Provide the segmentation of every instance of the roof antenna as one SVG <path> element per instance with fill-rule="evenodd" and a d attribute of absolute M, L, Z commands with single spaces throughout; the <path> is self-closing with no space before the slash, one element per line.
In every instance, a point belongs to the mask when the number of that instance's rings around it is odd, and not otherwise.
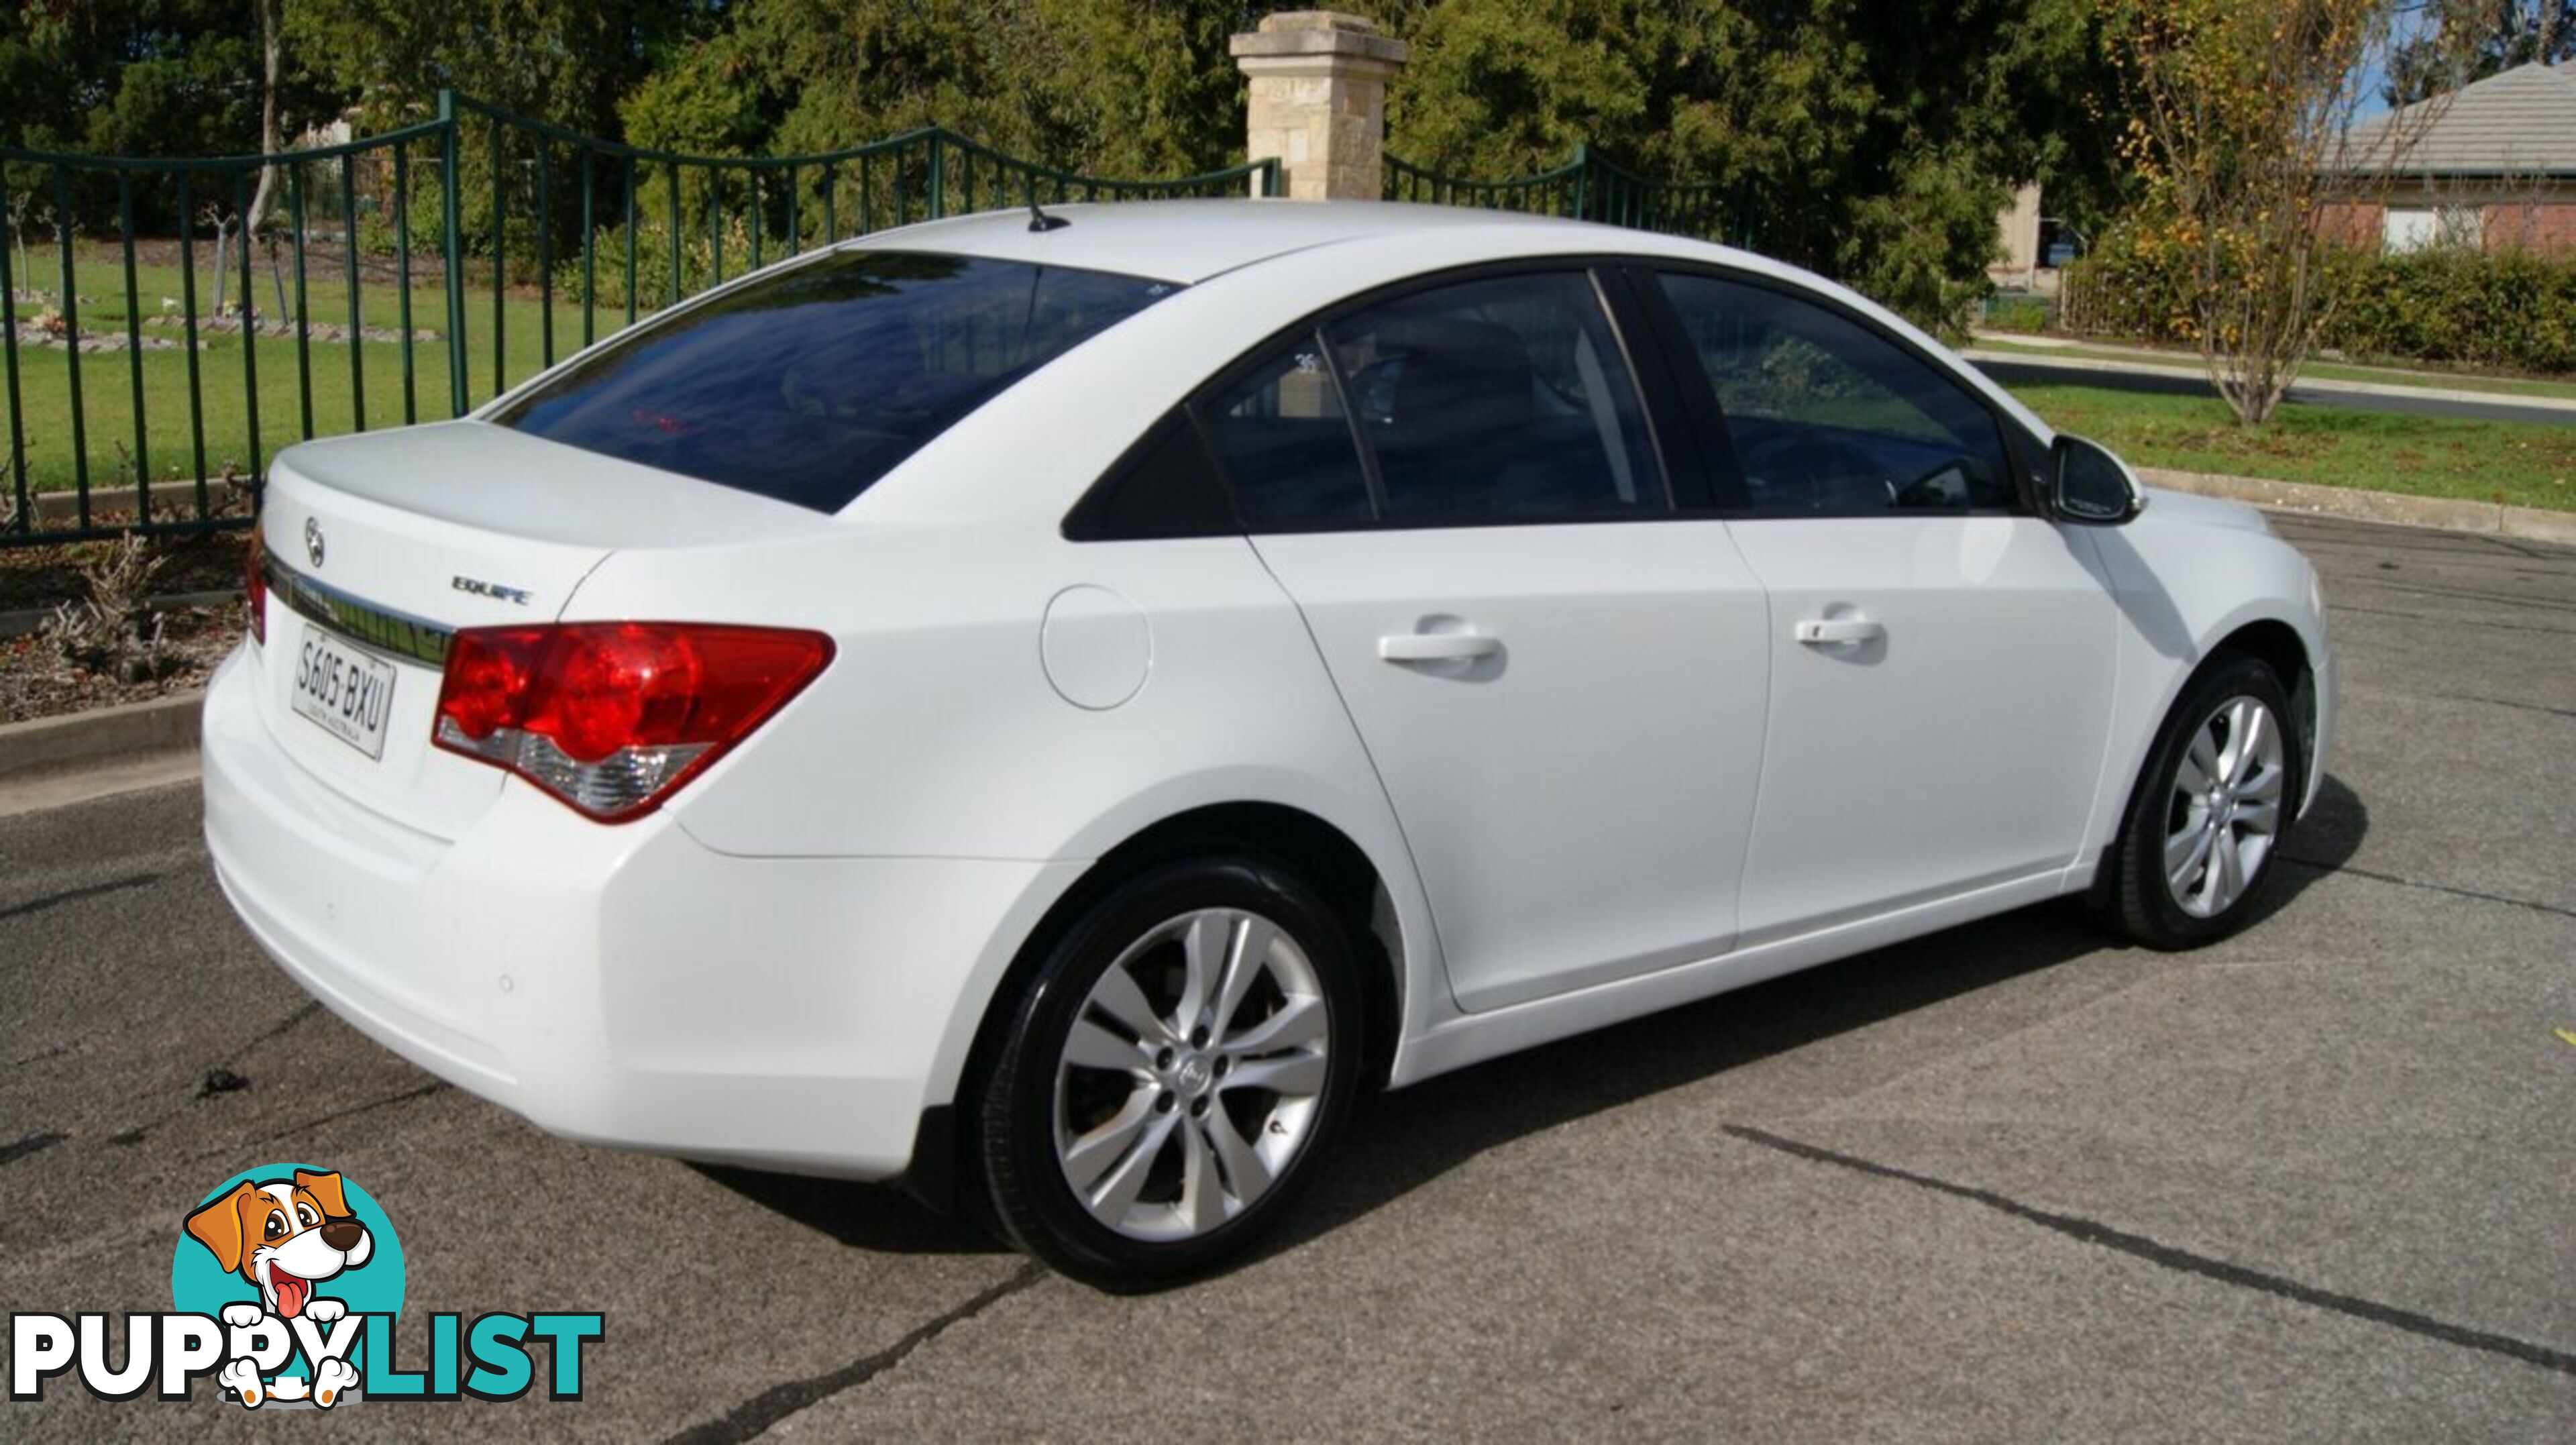
<path fill-rule="evenodd" d="M 1029 211 L 1031 218 L 1028 230 L 1033 233 L 1043 233 L 1063 228 L 1072 224 L 1068 218 L 1049 215 L 1042 210 L 1037 199 L 1034 184 L 1034 176 L 1031 176 L 1027 190 Z"/>

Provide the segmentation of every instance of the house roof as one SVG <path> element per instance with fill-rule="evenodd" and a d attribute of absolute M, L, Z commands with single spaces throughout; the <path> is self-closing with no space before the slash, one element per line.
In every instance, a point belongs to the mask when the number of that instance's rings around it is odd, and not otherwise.
<path fill-rule="evenodd" d="M 2503 71 L 2450 93 L 2420 102 L 2355 126 L 2345 151 L 2354 161 L 2333 168 L 2350 171 L 2377 170 L 2381 148 L 2393 137 L 2403 148 L 2396 171 L 2404 177 L 2509 177 L 2576 176 L 2576 72 L 2535 62 Z"/>

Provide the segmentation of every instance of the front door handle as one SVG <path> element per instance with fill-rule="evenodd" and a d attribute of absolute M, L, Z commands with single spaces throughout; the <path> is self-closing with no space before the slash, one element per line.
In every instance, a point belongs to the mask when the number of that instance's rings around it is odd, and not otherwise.
<path fill-rule="evenodd" d="M 1380 637 L 1378 650 L 1381 660 L 1400 664 L 1422 662 L 1471 660 L 1491 656 L 1500 649 L 1501 639 L 1492 636 L 1472 633 L 1415 633 Z"/>
<path fill-rule="evenodd" d="M 1885 635 L 1885 627 L 1879 622 L 1863 618 L 1846 617 L 1825 619 L 1802 619 L 1795 624 L 1793 636 L 1798 643 L 1819 646 L 1851 645 L 1882 639 Z"/>

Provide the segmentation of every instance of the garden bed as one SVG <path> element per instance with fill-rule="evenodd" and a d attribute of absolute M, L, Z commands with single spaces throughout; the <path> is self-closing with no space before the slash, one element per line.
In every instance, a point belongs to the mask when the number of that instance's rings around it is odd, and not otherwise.
<path fill-rule="evenodd" d="M 216 664 L 236 645 L 246 625 L 239 597 L 245 544 L 241 534 L 223 535 L 147 543 L 148 595 L 164 599 L 222 593 L 228 600 L 208 605 L 148 604 L 143 597 L 100 593 L 97 579 L 112 574 L 118 543 L 100 542 L 0 550 L 0 615 L 50 615 L 60 608 L 88 603 L 145 608 L 158 631 L 157 660 L 148 671 L 130 674 L 83 665 L 72 657 L 54 625 L 0 639 L 0 725 L 148 700 L 200 686 Z"/>

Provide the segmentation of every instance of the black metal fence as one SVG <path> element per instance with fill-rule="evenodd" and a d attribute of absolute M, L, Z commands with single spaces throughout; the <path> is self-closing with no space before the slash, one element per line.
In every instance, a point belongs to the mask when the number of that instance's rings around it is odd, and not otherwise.
<path fill-rule="evenodd" d="M 1271 159 L 1175 180 L 1114 180 L 1049 168 L 932 128 L 837 152 L 781 157 L 697 157 L 603 141 L 442 92 L 435 118 L 388 133 L 269 156 L 170 159 L 61 155 L 0 148 L 0 400 L 8 411 L 0 491 L 0 547 L 82 540 L 126 533 L 181 534 L 247 525 L 270 454 L 291 441 L 463 413 L 577 348 L 767 261 L 916 220 L 1040 203 L 1279 192 L 1279 165 Z"/>
<path fill-rule="evenodd" d="M 1478 180 L 1450 175 L 1388 156 L 1383 167 L 1385 199 L 1530 212 L 1749 246 L 1758 244 L 1760 210 L 1750 195 L 1718 184 L 1688 184 L 1654 181 L 1628 170 L 1578 145 L 1572 160 L 1554 169 L 1505 180 Z"/>

